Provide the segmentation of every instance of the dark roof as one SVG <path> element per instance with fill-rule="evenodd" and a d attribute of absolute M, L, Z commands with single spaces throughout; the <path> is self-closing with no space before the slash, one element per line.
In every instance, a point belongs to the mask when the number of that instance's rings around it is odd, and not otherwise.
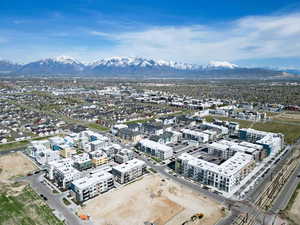
<path fill-rule="evenodd" d="M 120 129 L 119 132 L 121 134 L 132 136 L 140 135 L 138 134 L 140 133 L 130 130 L 132 129 L 124 128 L 122 129 Z"/>

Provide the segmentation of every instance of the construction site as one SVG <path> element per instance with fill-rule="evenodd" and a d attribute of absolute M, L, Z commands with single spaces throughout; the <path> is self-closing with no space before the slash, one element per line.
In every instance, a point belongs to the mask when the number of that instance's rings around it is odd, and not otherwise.
<path fill-rule="evenodd" d="M 224 215 L 224 211 L 223 206 L 192 191 L 186 189 L 168 179 L 164 179 L 158 175 L 147 175 L 140 179 L 123 187 L 97 197 L 85 203 L 79 213 L 90 216 L 90 220 L 96 225 L 104 225 L 108 224 L 119 225 L 123 225 L 125 220 L 127 224 L 146 224 L 167 225 L 190 224 L 208 225 L 217 223 Z"/>

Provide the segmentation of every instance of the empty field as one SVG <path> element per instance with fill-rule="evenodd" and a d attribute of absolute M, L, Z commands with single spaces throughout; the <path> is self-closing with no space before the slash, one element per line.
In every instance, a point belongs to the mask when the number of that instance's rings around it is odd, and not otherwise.
<path fill-rule="evenodd" d="M 14 153 L 0 157 L 0 224 L 3 225 L 61 225 L 65 224 L 55 217 L 52 211 L 42 199 L 39 195 L 34 192 L 25 182 L 15 182 L 14 178 L 25 175 L 30 172 L 36 170 L 36 166 L 27 158 L 21 153 Z"/>
<path fill-rule="evenodd" d="M 281 113 L 273 116 L 272 119 L 276 120 L 289 122 L 293 123 L 297 123 L 300 124 L 300 112 L 283 112 L 285 113 Z"/>
<path fill-rule="evenodd" d="M 147 221 L 160 225 L 178 225 L 187 221 L 194 215 L 198 213 L 203 213 L 204 217 L 195 224 L 214 224 L 223 216 L 222 207 L 216 203 L 208 199 L 203 197 L 196 193 L 183 188 L 183 187 L 168 180 L 163 181 L 159 175 L 148 175 L 142 179 L 131 184 L 120 188 L 116 190 L 99 196 L 87 202 L 81 211 L 90 216 L 93 223 L 97 225 L 104 225 L 108 224 L 115 225 L 124 225 L 143 224 Z"/>
<path fill-rule="evenodd" d="M 285 120 L 281 119 L 278 119 L 278 117 L 274 118 L 273 119 L 272 121 L 264 122 L 254 122 L 246 120 L 239 120 L 227 117 L 213 116 L 209 116 L 205 117 L 207 121 L 211 122 L 214 118 L 225 121 L 239 122 L 241 128 L 250 128 L 250 127 L 254 129 L 264 131 L 277 133 L 281 133 L 285 135 L 285 139 L 286 143 L 290 144 L 295 143 L 296 140 L 300 138 L 300 119 L 298 122 Z M 299 115 L 297 114 L 293 114 L 294 116 Z"/>
<path fill-rule="evenodd" d="M 27 173 L 37 169 L 37 167 L 26 157 L 21 153 L 17 152 L 19 153 L 14 153 L 5 155 L 0 157 L 0 181 L 3 182 L 7 182 L 12 178 L 26 175 Z"/>

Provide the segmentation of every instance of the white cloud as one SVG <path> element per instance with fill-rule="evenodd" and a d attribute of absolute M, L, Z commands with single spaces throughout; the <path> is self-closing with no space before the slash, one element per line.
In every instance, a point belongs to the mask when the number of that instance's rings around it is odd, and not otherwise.
<path fill-rule="evenodd" d="M 207 26 L 203 25 L 159 27 L 154 27 L 135 32 L 113 33 L 106 33 L 98 31 L 91 31 L 90 34 L 115 41 L 116 45 L 102 51 L 99 57 L 105 56 L 120 55 L 143 56 L 157 58 L 170 59 L 180 61 L 198 63 L 205 63 L 211 60 L 223 60 L 232 61 L 256 58 L 289 57 L 300 57 L 300 14 L 287 14 L 289 15 L 269 16 L 256 16 L 248 17 L 218 25 Z"/>

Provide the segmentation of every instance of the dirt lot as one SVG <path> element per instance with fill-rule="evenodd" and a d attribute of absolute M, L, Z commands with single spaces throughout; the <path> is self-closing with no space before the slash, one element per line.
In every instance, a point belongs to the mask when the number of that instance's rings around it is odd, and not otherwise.
<path fill-rule="evenodd" d="M 290 122 L 298 122 L 299 124 L 300 120 L 300 113 L 292 112 L 283 112 L 285 113 L 281 113 L 272 117 L 274 119 Z"/>
<path fill-rule="evenodd" d="M 180 225 L 188 220 L 197 213 L 203 213 L 204 217 L 196 222 L 190 223 L 194 225 L 200 224 L 203 225 L 207 224 L 208 225 L 214 224 L 223 216 L 222 207 L 216 203 L 193 192 L 183 188 L 179 185 L 169 180 L 163 181 L 159 175 L 148 175 L 142 179 L 133 183 L 120 188 L 113 191 L 99 196 L 85 203 L 85 205 L 80 212 L 91 216 L 91 220 L 97 225 L 105 225 L 109 224 L 114 225 L 141 225 L 148 221 L 160 225 Z"/>
<path fill-rule="evenodd" d="M 0 182 L 6 183 L 10 181 L 8 180 L 14 177 L 27 175 L 25 174 L 36 169 L 36 166 L 27 158 L 21 153 L 17 152 L 19 153 L 14 153 L 6 155 L 0 157 Z"/>
<path fill-rule="evenodd" d="M 31 187 L 24 182 L 15 182 L 13 178 L 25 175 L 30 172 L 37 169 L 33 163 L 21 153 L 14 153 L 0 157 L 0 225 L 7 225 L 25 224 L 36 225 L 44 224 L 59 225 L 64 225 L 53 213 L 53 212 L 41 198 Z"/>

